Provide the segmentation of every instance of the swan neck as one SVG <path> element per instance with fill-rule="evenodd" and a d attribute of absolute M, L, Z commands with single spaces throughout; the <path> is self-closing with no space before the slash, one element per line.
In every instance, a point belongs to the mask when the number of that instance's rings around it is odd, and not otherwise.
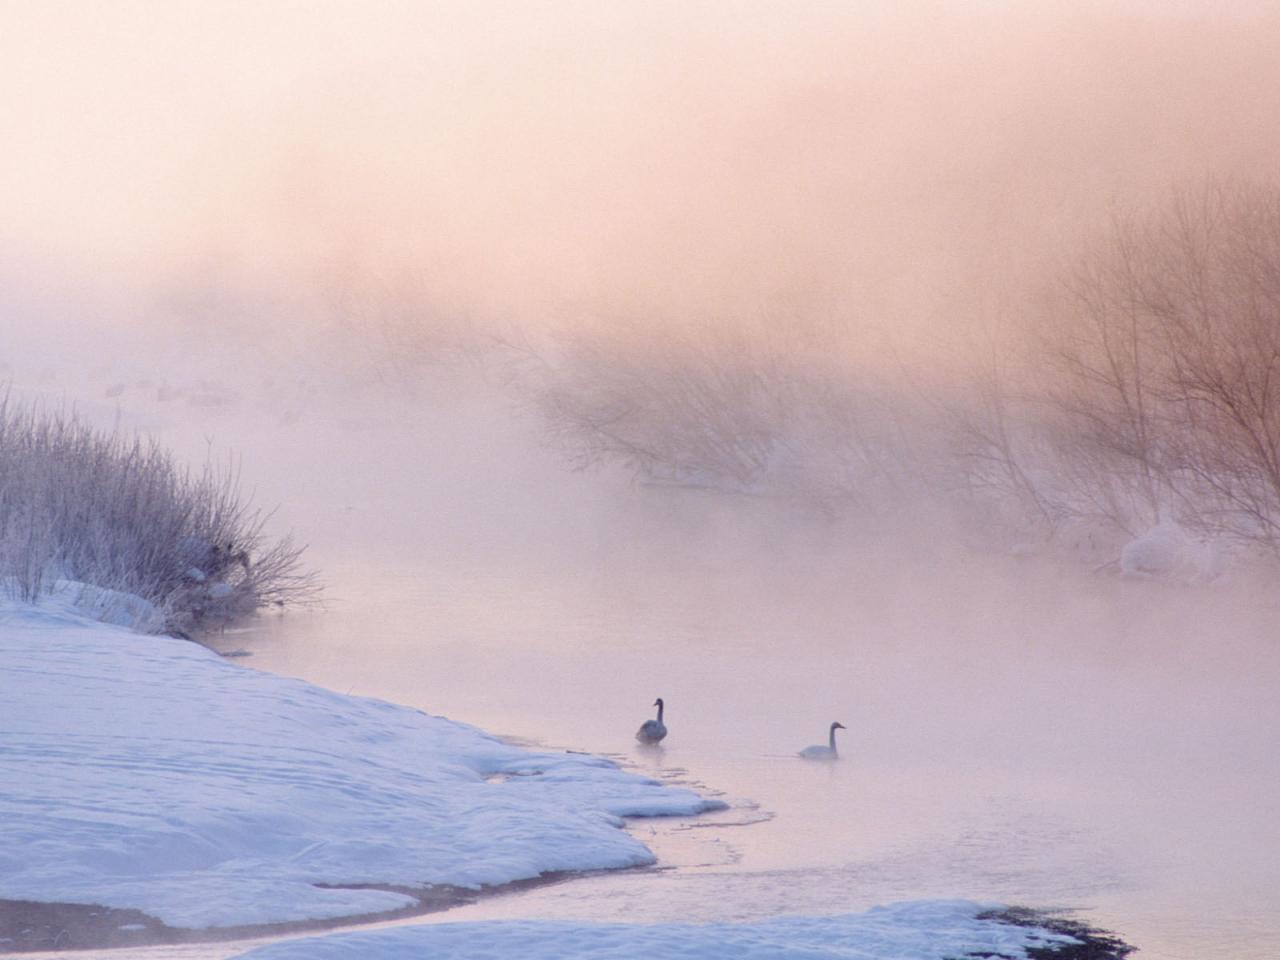
<path fill-rule="evenodd" d="M 663 721 L 664 703 L 659 702 L 657 706 L 658 707 L 657 714 L 657 721 L 660 725 Z"/>

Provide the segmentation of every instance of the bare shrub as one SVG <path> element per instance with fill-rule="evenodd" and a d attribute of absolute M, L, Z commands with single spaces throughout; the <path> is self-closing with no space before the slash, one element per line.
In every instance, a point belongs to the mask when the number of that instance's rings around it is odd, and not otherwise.
<path fill-rule="evenodd" d="M 1081 260 L 1052 309 L 1038 319 L 1023 375 L 1028 389 L 1010 390 L 994 376 L 992 408 L 969 412 L 970 451 L 977 475 L 1053 520 L 1098 520 L 1132 535 L 1169 519 L 1197 532 L 1280 551 L 1280 190 L 1255 184 L 1215 183 L 1179 193 L 1163 208 L 1115 216 L 1110 234 Z"/>
<path fill-rule="evenodd" d="M 1054 452 L 1039 427 L 1038 414 L 1029 385 L 1011 379 L 1009 358 L 994 356 L 977 368 L 966 391 L 945 407 L 943 417 L 950 435 L 949 453 L 961 487 L 970 500 L 995 503 L 1012 510 L 1007 519 L 1018 527 L 1040 527 L 1054 533 L 1072 513 L 1058 486 L 1049 477 Z"/>
<path fill-rule="evenodd" d="M 918 411 L 883 377 L 823 355 L 821 346 L 790 338 L 786 329 L 707 325 L 685 328 L 638 325 L 628 330 L 580 330 L 560 343 L 553 360 L 535 359 L 534 400 L 556 442 L 568 451 L 579 468 L 606 462 L 618 464 L 642 482 L 739 494 L 796 498 L 828 504 L 866 499 L 916 483 L 926 472 Z"/>
<path fill-rule="evenodd" d="M 96 431 L 71 414 L 21 407 L 6 396 L 0 399 L 0 572 L 18 596 L 31 602 L 49 590 L 56 580 L 74 581 L 143 598 L 157 613 L 145 628 L 190 634 L 222 626 L 268 605 L 304 602 L 316 596 L 316 580 L 301 565 L 302 548 L 288 540 L 270 541 L 263 532 L 267 517 L 241 500 L 235 470 L 217 471 L 208 466 L 196 476 L 178 467 L 156 442 L 139 437 Z"/>

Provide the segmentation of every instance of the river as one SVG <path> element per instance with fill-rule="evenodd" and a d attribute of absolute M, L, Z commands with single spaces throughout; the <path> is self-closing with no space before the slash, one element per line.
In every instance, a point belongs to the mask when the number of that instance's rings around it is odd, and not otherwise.
<path fill-rule="evenodd" d="M 329 584 L 324 608 L 269 616 L 216 642 L 249 666 L 307 679 L 334 689 L 409 704 L 538 746 L 590 751 L 723 797 L 731 809 L 696 821 L 636 821 L 630 826 L 660 856 L 657 868 L 584 877 L 483 900 L 431 920 L 544 917 L 640 921 L 715 920 L 850 911 L 905 898 L 961 897 L 1072 911 L 1138 946 L 1140 960 L 1271 960 L 1280 955 L 1280 845 L 1276 832 L 1280 598 L 1244 573 L 1201 587 L 1129 580 L 1070 560 L 1002 553 L 914 512 L 843 524 L 762 504 L 620 485 L 601 501 L 602 477 L 548 471 L 533 483 L 524 472 L 469 486 L 478 462 L 453 462 L 436 471 L 383 460 L 374 471 L 352 467 L 375 456 L 376 441 L 349 430 L 341 461 L 307 471 L 303 451 L 276 450 L 296 493 L 285 513 L 312 540 L 311 557 Z M 670 733 L 659 749 L 643 748 L 632 737 L 661 695 Z M 805 762 L 795 751 L 823 740 L 834 720 L 844 723 L 837 764 Z M 227 957 L 244 944 L 135 951 L 145 959 Z"/>
<path fill-rule="evenodd" d="M 892 554 L 841 562 L 780 551 L 767 562 L 688 549 L 656 564 L 651 544 L 632 555 L 557 567 L 545 558 L 513 571 L 491 561 L 422 557 L 422 566 L 380 572 L 324 613 L 285 617 L 236 639 L 257 666 L 340 689 L 404 702 L 541 745 L 592 751 L 724 795 L 732 810 L 701 825 L 636 823 L 633 829 L 652 842 L 664 869 L 581 879 L 454 910 L 449 919 L 544 916 L 645 921 L 748 919 L 788 912 L 837 912 L 908 898 L 965 897 L 1068 909 L 1140 946 L 1143 960 L 1184 960 L 1214 956 L 1266 960 L 1280 956 L 1280 861 L 1273 817 L 1280 800 L 1274 751 L 1280 724 L 1275 685 L 1280 654 L 1267 625 L 1277 622 L 1246 583 L 1193 588 L 1130 582 L 1015 558 L 957 578 L 953 561 Z M 660 750 L 642 748 L 631 735 L 662 695 L 670 734 Z M 843 721 L 838 764 L 805 763 L 794 751 L 824 739 L 831 720 Z M 900 562 L 911 570 L 907 580 L 884 574 Z"/>

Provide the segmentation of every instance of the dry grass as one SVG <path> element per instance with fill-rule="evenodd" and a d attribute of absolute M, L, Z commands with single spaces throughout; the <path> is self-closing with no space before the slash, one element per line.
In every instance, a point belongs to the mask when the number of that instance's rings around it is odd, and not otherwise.
<path fill-rule="evenodd" d="M 303 549 L 287 539 L 271 540 L 263 533 L 268 516 L 241 499 L 236 471 L 206 468 L 196 475 L 176 465 L 168 453 L 151 439 L 91 428 L 73 414 L 24 406 L 0 396 L 0 573 L 17 596 L 31 602 L 47 592 L 57 580 L 69 580 L 135 595 L 149 602 L 156 613 L 138 628 L 194 636 L 248 616 L 265 606 L 308 602 L 317 596 L 317 581 L 301 564 Z"/>

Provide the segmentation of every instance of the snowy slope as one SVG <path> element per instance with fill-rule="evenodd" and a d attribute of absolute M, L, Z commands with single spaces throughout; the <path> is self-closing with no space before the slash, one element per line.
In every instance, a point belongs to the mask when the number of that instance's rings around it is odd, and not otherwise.
<path fill-rule="evenodd" d="M 475 728 L 385 702 L 349 696 L 238 666 L 193 643 L 138 634 L 78 617 L 65 597 L 35 609 L 0 600 L 0 898 L 86 903 L 138 908 L 174 926 L 201 928 L 343 916 L 393 909 L 413 901 L 395 892 L 322 888 L 323 884 L 496 885 L 549 871 L 623 867 L 653 862 L 648 849 L 621 828 L 621 816 L 691 814 L 723 805 L 626 772 L 600 757 L 532 752 L 509 746 Z"/>
<path fill-rule="evenodd" d="M 379 930 L 286 941 L 251 950 L 236 960 L 486 960 L 516 956 L 525 960 L 631 960 L 640 956 L 652 960 L 821 960 L 942 960 L 966 956 L 1026 957 L 1025 945 L 1045 946 L 1072 939 L 1058 934 L 977 919 L 984 906 L 962 901 L 932 901 L 877 907 L 865 913 L 830 917 L 789 917 L 748 924 L 619 924 L 534 921 L 417 924 Z"/>

